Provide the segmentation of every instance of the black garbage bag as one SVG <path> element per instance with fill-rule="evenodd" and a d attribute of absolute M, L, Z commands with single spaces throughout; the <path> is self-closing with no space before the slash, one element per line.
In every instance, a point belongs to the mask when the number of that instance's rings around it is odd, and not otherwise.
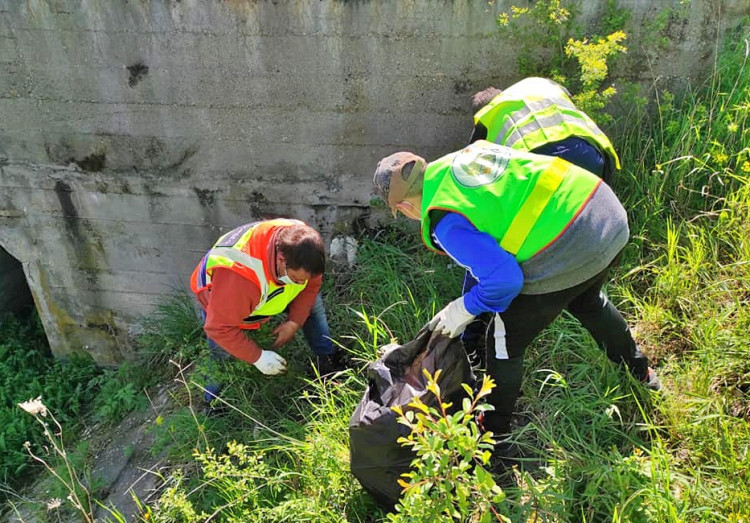
<path fill-rule="evenodd" d="M 408 436 L 409 428 L 398 423 L 396 414 L 390 407 L 399 406 L 406 407 L 416 396 L 429 406 L 437 406 L 437 398 L 426 389 L 426 380 L 422 369 L 427 369 L 433 376 L 438 369 L 443 369 L 439 381 L 443 401 L 453 402 L 455 408 L 459 408 L 466 394 L 460 384 L 465 383 L 473 386 L 475 378 L 462 343 L 458 338 L 452 339 L 440 334 L 434 334 L 424 326 L 415 339 L 403 345 L 391 345 L 383 347 L 384 354 L 368 366 L 367 372 L 369 383 L 362 399 L 352 415 L 349 424 L 350 448 L 350 467 L 353 474 L 367 491 L 386 509 L 392 509 L 398 501 L 402 490 L 397 481 L 403 473 L 409 472 L 411 462 L 417 455 L 409 448 L 397 443 L 398 438 Z"/>

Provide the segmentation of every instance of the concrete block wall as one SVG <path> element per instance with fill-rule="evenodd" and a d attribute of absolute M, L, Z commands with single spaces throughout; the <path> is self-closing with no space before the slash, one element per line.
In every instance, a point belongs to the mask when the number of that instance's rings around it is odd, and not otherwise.
<path fill-rule="evenodd" d="M 319 228 L 327 238 L 350 229 L 355 222 L 370 223 L 382 213 L 370 207 L 370 177 L 380 157 L 407 148 L 431 159 L 460 147 L 470 134 L 469 96 L 487 85 L 503 86 L 518 80 L 515 60 L 518 43 L 501 39 L 494 19 L 513 2 L 478 0 L 405 0 L 390 2 L 359 0 L 25 0 L 0 0 L 0 244 L 23 268 L 55 355 L 86 349 L 102 364 L 114 364 L 132 355 L 130 341 L 142 315 L 175 289 L 184 289 L 193 266 L 218 235 L 241 223 L 272 216 L 295 216 Z M 670 45 L 654 53 L 636 49 L 613 75 L 647 83 L 662 79 L 703 78 L 709 69 L 717 39 L 750 11 L 745 0 L 694 0 L 670 23 L 678 30 Z M 675 1 L 621 0 L 619 6 L 630 10 L 634 35 L 658 10 L 683 5 Z M 583 2 L 581 20 L 594 24 L 607 3 Z"/>

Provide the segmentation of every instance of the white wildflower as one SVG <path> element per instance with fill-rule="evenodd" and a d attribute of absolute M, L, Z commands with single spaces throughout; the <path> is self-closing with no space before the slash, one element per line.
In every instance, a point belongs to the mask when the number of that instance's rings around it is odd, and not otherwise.
<path fill-rule="evenodd" d="M 25 402 L 17 404 L 17 405 L 28 413 L 34 415 L 40 414 L 43 416 L 47 416 L 47 411 L 46 407 L 41 400 L 41 396 L 39 396 L 35 399 L 31 399 Z"/>
<path fill-rule="evenodd" d="M 54 498 L 47 503 L 47 510 L 49 511 L 58 509 L 62 504 L 62 500 L 58 498 Z"/>

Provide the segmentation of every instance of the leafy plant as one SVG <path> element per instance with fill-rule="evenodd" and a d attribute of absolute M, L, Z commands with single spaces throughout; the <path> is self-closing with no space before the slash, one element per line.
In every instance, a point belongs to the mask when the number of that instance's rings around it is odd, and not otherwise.
<path fill-rule="evenodd" d="M 146 406 L 146 398 L 138 387 L 140 380 L 135 378 L 132 373 L 135 369 L 129 364 L 124 364 L 116 371 L 107 372 L 95 381 L 101 387 L 94 403 L 94 411 L 97 418 L 110 424 L 120 420 L 128 413 Z"/>
<path fill-rule="evenodd" d="M 75 354 L 66 361 L 52 359 L 38 316 L 33 315 L 24 321 L 8 314 L 0 320 L 0 420 L 0 477 L 13 484 L 18 482 L 31 461 L 23 446 L 27 441 L 37 450 L 45 441 L 35 429 L 33 422 L 27 417 L 18 416 L 17 404 L 30 397 L 43 396 L 49 406 L 59 412 L 59 418 L 62 423 L 77 424 L 81 415 L 93 401 L 96 393 L 96 378 L 100 371 L 90 357 Z"/>
<path fill-rule="evenodd" d="M 612 120 L 611 116 L 603 112 L 604 107 L 617 91 L 612 85 L 601 90 L 601 85 L 607 76 L 608 70 L 607 62 L 610 57 L 627 50 L 621 43 L 627 37 L 623 31 L 617 31 L 604 38 L 600 38 L 595 41 L 570 39 L 566 45 L 565 50 L 567 56 L 575 57 L 579 63 L 580 73 L 581 90 L 573 96 L 573 100 L 579 108 L 601 123 L 606 123 Z"/>
<path fill-rule="evenodd" d="M 608 4 L 604 26 L 609 32 L 605 37 L 583 36 L 583 32 L 574 22 L 577 12 L 576 3 L 559 0 L 535 1 L 531 7 L 519 7 L 512 5 L 509 12 L 502 13 L 497 20 L 502 32 L 508 33 L 515 42 L 523 42 L 519 51 L 518 64 L 519 73 L 523 76 L 545 76 L 569 87 L 576 105 L 601 125 L 611 122 L 613 118 L 603 110 L 617 90 L 611 85 L 602 90 L 602 85 L 608 73 L 608 62 L 618 54 L 627 51 L 622 43 L 626 37 L 621 25 L 616 27 L 616 23 L 624 24 L 628 14 Z M 576 69 L 572 59 L 579 65 Z"/>
<path fill-rule="evenodd" d="M 564 43 L 568 40 L 574 29 L 573 23 L 577 12 L 576 3 L 564 0 L 540 0 L 527 7 L 510 6 L 509 10 L 498 15 L 497 23 L 502 33 L 506 33 L 514 42 L 525 42 L 520 47 L 517 60 L 519 73 L 523 76 L 545 76 L 561 78 L 564 74 L 565 65 Z"/>
<path fill-rule="evenodd" d="M 399 416 L 398 421 L 410 429 L 409 435 L 398 439 L 400 443 L 413 449 L 417 456 L 411 463 L 412 469 L 398 482 L 405 490 L 395 510 L 387 519 L 394 522 L 454 520 L 484 522 L 493 521 L 511 521 L 498 512 L 497 506 L 505 499 L 505 495 L 487 468 L 495 441 L 491 433 L 481 432 L 475 419 L 478 414 L 493 408 L 478 401 L 490 393 L 495 384 L 489 376 L 484 377 L 481 388 L 475 395 L 469 386 L 464 385 L 467 396 L 463 401 L 462 409 L 450 414 L 451 404 L 442 402 L 438 381 L 442 370 L 437 370 L 433 377 L 425 368 L 424 373 L 427 379 L 427 389 L 436 397 L 439 408 L 427 405 L 417 397 L 408 405 L 409 409 L 405 411 L 400 407 L 392 407 Z"/>

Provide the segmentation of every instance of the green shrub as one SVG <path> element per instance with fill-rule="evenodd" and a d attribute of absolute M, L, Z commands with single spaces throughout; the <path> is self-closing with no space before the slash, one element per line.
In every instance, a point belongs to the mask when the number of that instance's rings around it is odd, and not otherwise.
<path fill-rule="evenodd" d="M 23 471 L 30 465 L 30 459 L 24 448 L 24 442 L 29 441 L 35 449 L 44 443 L 43 435 L 36 428 L 34 420 L 24 415 L 18 408 L 16 404 L 41 396 L 46 404 L 57 412 L 61 423 L 76 426 L 96 395 L 96 377 L 101 373 L 90 356 L 74 355 L 65 361 L 52 359 L 40 321 L 35 314 L 24 321 L 9 314 L 0 320 L 0 405 L 0 477 L 6 482 L 13 484 L 19 480 Z"/>
<path fill-rule="evenodd" d="M 610 1 L 600 21 L 600 29 L 605 31 L 605 36 L 588 36 L 575 21 L 578 13 L 578 4 L 572 1 L 558 0 L 544 0 L 533 3 L 532 7 L 519 7 L 511 4 L 509 11 L 501 14 L 497 21 L 499 28 L 515 42 L 522 42 L 518 56 L 518 72 L 523 76 L 537 76 L 548 77 L 567 87 L 577 107 L 585 112 L 601 126 L 611 123 L 614 118 L 604 110 L 617 91 L 614 86 L 601 87 L 608 74 L 608 62 L 616 58 L 618 54 L 626 52 L 626 47 L 621 43 L 627 38 L 622 29 L 629 16 L 629 11 L 617 9 Z"/>
<path fill-rule="evenodd" d="M 498 505 L 504 501 L 505 495 L 487 468 L 494 444 L 491 433 L 481 432 L 475 419 L 476 415 L 492 407 L 478 402 L 490 393 L 495 384 L 490 377 L 485 376 L 481 387 L 475 396 L 470 386 L 464 385 L 467 395 L 460 410 L 451 413 L 451 404 L 443 403 L 438 382 L 442 370 L 437 370 L 434 377 L 425 368 L 424 373 L 427 379 L 427 389 L 436 397 L 439 408 L 428 406 L 417 397 L 408 405 L 409 411 L 398 407 L 392 408 L 399 416 L 398 421 L 410 429 L 409 436 L 398 438 L 401 444 L 412 448 L 417 456 L 411 463 L 412 470 L 404 474 L 399 483 L 404 488 L 403 495 L 393 513 L 389 514 L 388 521 L 403 523 L 415 521 L 472 521 L 482 523 L 493 521 L 511 521 L 498 512 Z"/>

